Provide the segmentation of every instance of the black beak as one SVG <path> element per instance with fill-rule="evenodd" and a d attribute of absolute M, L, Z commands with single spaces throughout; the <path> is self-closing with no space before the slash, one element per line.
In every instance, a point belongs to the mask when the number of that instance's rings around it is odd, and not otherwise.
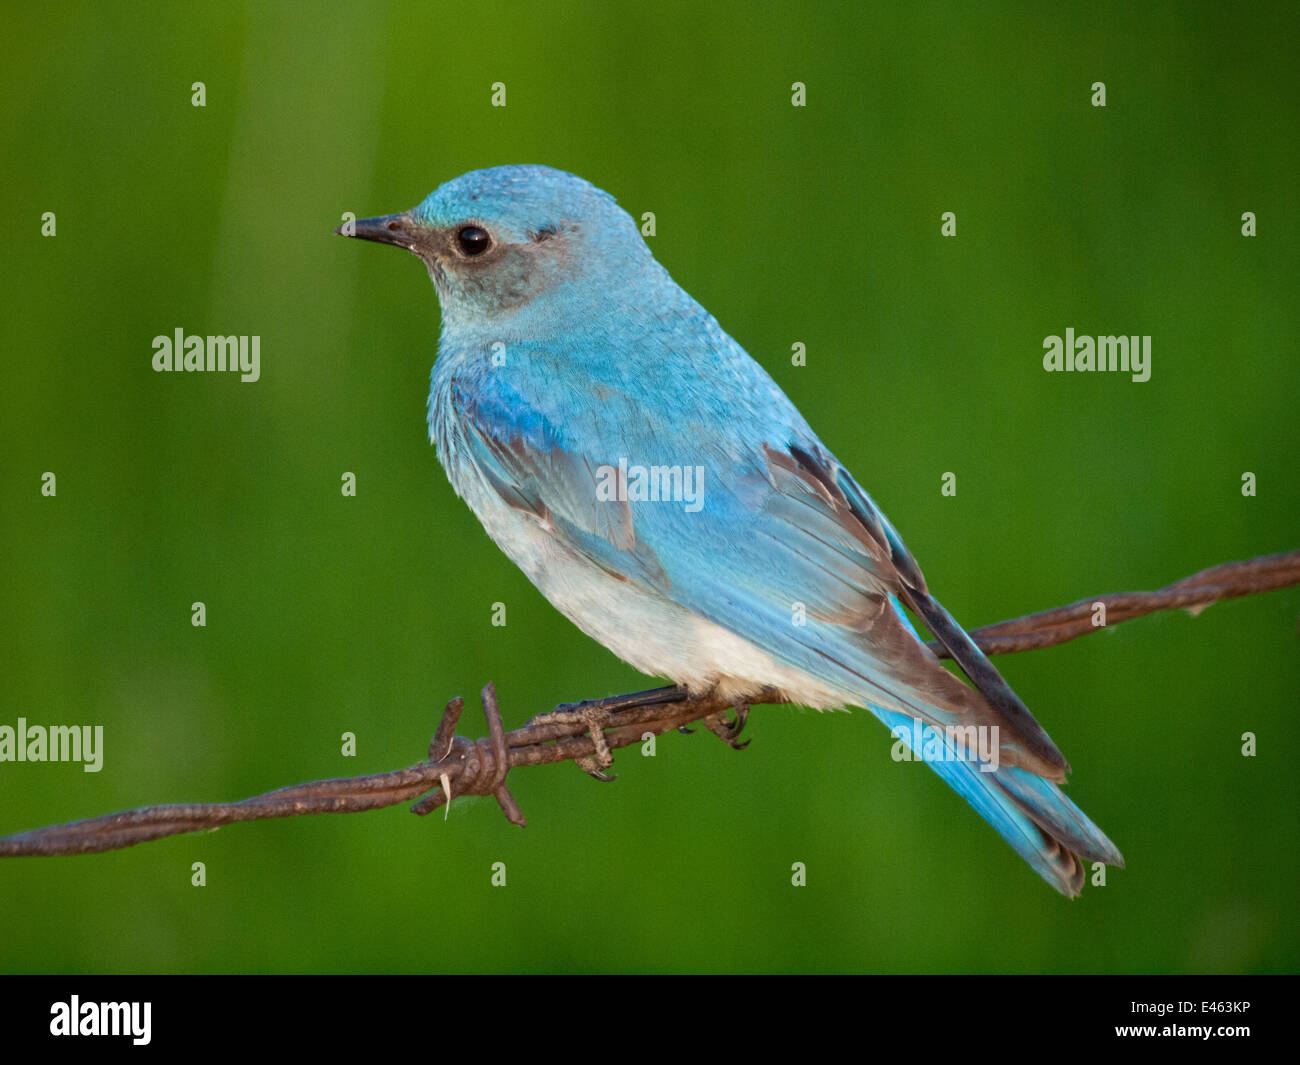
<path fill-rule="evenodd" d="M 342 224 L 334 232 L 338 235 L 348 236 L 391 245 L 415 251 L 419 232 L 418 228 L 407 213 L 402 213 L 358 220 Z"/>

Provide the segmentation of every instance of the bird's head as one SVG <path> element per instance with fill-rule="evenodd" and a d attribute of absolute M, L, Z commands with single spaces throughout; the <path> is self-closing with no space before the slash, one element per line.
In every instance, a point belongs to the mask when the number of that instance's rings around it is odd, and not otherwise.
<path fill-rule="evenodd" d="M 444 317 L 461 323 L 499 321 L 544 297 L 552 313 L 565 306 L 576 312 L 611 296 L 609 289 L 634 284 L 640 271 L 653 268 L 654 261 L 632 218 L 606 193 L 573 174 L 538 165 L 515 165 L 472 171 L 443 184 L 416 207 L 403 213 L 359 220 L 338 228 L 338 233 L 409 249 L 424 261 L 440 296 Z"/>

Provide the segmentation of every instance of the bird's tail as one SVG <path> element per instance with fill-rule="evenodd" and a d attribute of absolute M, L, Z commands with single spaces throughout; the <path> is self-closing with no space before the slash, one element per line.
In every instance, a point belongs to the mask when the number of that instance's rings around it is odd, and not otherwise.
<path fill-rule="evenodd" d="M 1123 867 L 1123 856 L 1101 830 L 1052 782 L 1022 768 L 1004 765 L 990 770 L 970 747 L 943 730 L 904 714 L 874 706 L 869 707 L 918 758 L 924 761 L 960 795 L 1051 885 L 1068 897 L 1079 894 L 1085 878 L 1084 861 L 1096 861 Z"/>
<path fill-rule="evenodd" d="M 1085 878 L 1084 860 L 1122 867 L 1125 861 L 1116 846 L 1062 791 L 1056 783 L 1026 769 L 981 760 L 981 752 L 960 733 L 948 732 L 903 713 L 868 704 L 870 709 L 911 749 L 918 760 L 924 761 L 962 797 L 1051 885 L 1070 898 L 1079 894 Z M 896 598 L 891 601 L 896 615 L 915 638 L 917 632 Z M 972 642 L 969 653 L 988 662 Z M 969 642 L 969 637 L 952 622 L 952 626 Z M 989 750 L 998 751 L 999 743 L 993 742 Z"/>

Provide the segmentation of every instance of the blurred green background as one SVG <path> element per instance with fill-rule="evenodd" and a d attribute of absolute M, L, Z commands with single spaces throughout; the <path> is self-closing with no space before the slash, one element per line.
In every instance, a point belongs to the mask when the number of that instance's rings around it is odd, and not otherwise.
<path fill-rule="evenodd" d="M 397 212 L 466 169 L 535 161 L 577 172 L 658 221 L 654 254 L 775 377 L 898 526 L 943 602 L 970 627 L 1104 592 L 1157 587 L 1211 564 L 1300 546 L 1296 177 L 1300 165 L 1296 6 L 965 5 L 480 3 L 43 4 L 9 8 L 0 138 L 6 213 L 4 386 L 0 391 L 0 723 L 103 724 L 106 767 L 0 763 L 0 833 L 156 802 L 233 799 L 299 780 L 384 770 L 419 761 L 443 701 L 496 681 L 509 727 L 556 703 L 650 684 L 563 620 L 497 550 L 449 487 L 425 435 L 425 402 L 439 311 L 424 269 L 409 256 L 332 236 L 341 215 Z M 1071 903 L 1054 893 L 929 771 L 889 760 L 890 737 L 871 716 L 758 707 L 742 755 L 704 733 L 663 737 L 654 760 L 625 749 L 608 786 L 566 765 L 518 772 L 511 781 L 530 826 L 510 827 L 490 799 L 457 800 L 447 821 L 393 811 L 243 825 L 98 856 L 0 863 L 0 963 L 6 971 L 1295 971 L 1300 951 L 1294 894 L 1300 868 L 1298 589 L 1130 622 L 1066 646 L 1000 659 L 1002 669 L 1075 766 L 1070 793 L 1124 850 L 1129 866 Z M 262 380 L 151 371 L 152 337 L 174 331 L 261 335 Z M 1153 378 L 1044 373 L 1042 340 L 1065 331 L 1153 335 Z M 958 237 L 939 237 L 942 211 L 957 212 Z M 791 887 L 792 862 L 807 863 L 808 886 Z M 343 471 L 357 473 L 357 498 L 340 495 Z M 1258 735 L 1258 757 L 1240 756 L 1244 731 Z M 807 83 L 807 107 L 791 107 L 792 82 Z M 1106 82 L 1107 107 L 1090 106 L 1092 82 Z M 1259 236 L 1241 236 L 1242 212 L 1257 214 Z M 42 472 L 57 473 L 57 497 L 40 495 Z M 944 471 L 958 474 L 956 498 L 939 494 Z M 207 603 L 207 627 L 190 625 L 193 601 Z M 344 731 L 358 735 L 357 757 L 340 756 Z M 207 887 L 190 886 L 194 861 L 207 863 Z M 495 601 L 508 604 L 508 626 L 489 624 Z M 495 81 L 507 84 L 507 107 L 489 106 Z M 473 701 L 464 731 L 483 732 Z"/>

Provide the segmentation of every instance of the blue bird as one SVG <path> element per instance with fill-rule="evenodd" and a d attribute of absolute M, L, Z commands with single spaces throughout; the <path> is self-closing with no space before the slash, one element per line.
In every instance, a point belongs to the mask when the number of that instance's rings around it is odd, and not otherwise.
<path fill-rule="evenodd" d="M 493 539 L 562 614 L 630 665 L 698 692 L 715 691 L 737 703 L 771 686 L 788 701 L 817 708 L 867 707 L 975 808 L 1045 880 L 1067 896 L 1080 892 L 1085 861 L 1123 865 L 1118 849 L 1059 788 L 1070 768 L 1056 746 L 970 637 L 930 593 L 919 567 L 882 511 L 818 437 L 776 383 L 656 261 L 631 217 L 607 193 L 577 177 L 542 165 L 477 170 L 448 181 L 408 212 L 357 221 L 337 232 L 410 250 L 425 263 L 441 303 L 442 327 L 429 398 L 428 430 L 451 483 Z M 964 684 L 921 643 L 902 609 L 904 604 L 925 623 L 972 681 Z"/>

